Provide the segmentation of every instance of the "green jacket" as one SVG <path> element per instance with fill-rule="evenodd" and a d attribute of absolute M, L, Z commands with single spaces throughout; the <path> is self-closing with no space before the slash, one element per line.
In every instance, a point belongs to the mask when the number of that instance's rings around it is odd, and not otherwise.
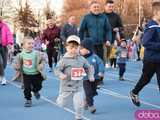
<path fill-rule="evenodd" d="M 92 13 L 88 13 L 88 14 L 84 16 L 80 24 L 79 33 L 80 39 L 82 40 L 87 37 L 87 38 L 91 38 L 93 40 L 93 44 L 96 45 L 102 44 L 106 42 L 107 41 L 111 41 L 112 39 L 112 33 L 110 24 L 107 17 L 103 14 L 100 14 L 96 15 Z"/>
<path fill-rule="evenodd" d="M 47 77 L 45 73 L 43 72 L 45 64 L 45 61 L 41 53 L 42 52 L 36 51 L 36 57 L 37 55 L 36 62 L 37 66 L 36 64 L 38 72 L 41 74 L 44 80 L 48 78 Z M 13 65 L 17 71 L 18 71 L 22 74 L 20 75 L 23 75 L 23 69 L 22 71 L 23 62 L 22 57 L 21 59 L 20 55 L 19 53 L 16 57 L 15 61 Z M 23 79 L 23 76 L 22 77 Z"/>

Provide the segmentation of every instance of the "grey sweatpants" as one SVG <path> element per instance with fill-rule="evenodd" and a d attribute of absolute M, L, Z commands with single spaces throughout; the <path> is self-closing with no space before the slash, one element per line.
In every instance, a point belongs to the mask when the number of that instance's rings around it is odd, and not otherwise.
<path fill-rule="evenodd" d="M 78 119 L 82 119 L 83 111 L 84 102 L 83 104 L 84 99 L 83 95 L 83 91 L 81 90 L 82 91 L 72 92 L 64 92 L 60 93 L 56 101 L 59 106 L 62 107 L 66 107 L 70 106 L 70 102 L 73 101 L 73 105 L 75 110 L 75 118 Z"/>
<path fill-rule="evenodd" d="M 6 67 L 7 63 L 7 58 L 8 52 L 7 47 L 1 46 L 0 44 L 0 76 L 4 76 L 4 71 Z"/>

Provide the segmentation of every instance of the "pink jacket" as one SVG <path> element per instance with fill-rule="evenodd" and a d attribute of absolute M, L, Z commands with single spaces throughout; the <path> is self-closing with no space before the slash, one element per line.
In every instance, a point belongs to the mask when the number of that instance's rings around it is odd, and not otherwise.
<path fill-rule="evenodd" d="M 7 46 L 9 44 L 13 44 L 13 36 L 8 26 L 7 27 L 7 23 L 6 25 L 3 21 L 1 24 L 0 22 L 0 26 L 2 26 L 2 46 Z"/>

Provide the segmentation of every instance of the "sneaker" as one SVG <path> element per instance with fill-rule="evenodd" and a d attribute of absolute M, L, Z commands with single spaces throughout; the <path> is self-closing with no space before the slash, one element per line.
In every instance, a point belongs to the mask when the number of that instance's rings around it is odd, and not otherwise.
<path fill-rule="evenodd" d="M 54 69 L 50 68 L 49 72 L 52 72 L 53 70 Z"/>
<path fill-rule="evenodd" d="M 31 107 L 32 105 L 32 101 L 30 100 L 26 100 L 24 106 L 25 107 Z"/>
<path fill-rule="evenodd" d="M 54 67 L 56 67 L 57 63 L 56 64 L 55 62 Z"/>
<path fill-rule="evenodd" d="M 21 89 L 24 89 L 24 84 L 22 83 L 21 85 Z"/>
<path fill-rule="evenodd" d="M 84 106 L 84 110 L 88 110 L 88 105 L 86 103 Z"/>
<path fill-rule="evenodd" d="M 102 86 L 101 85 L 97 85 L 97 89 L 100 89 Z"/>
<path fill-rule="evenodd" d="M 2 77 L 1 81 L 1 85 L 6 85 L 7 83 L 6 79 L 4 78 L 6 77 Z"/>
<path fill-rule="evenodd" d="M 88 107 L 88 108 L 91 113 L 95 113 L 96 112 L 96 108 L 93 106 L 92 106 Z"/>
<path fill-rule="evenodd" d="M 106 68 L 110 68 L 110 66 L 107 62 L 105 65 Z"/>
<path fill-rule="evenodd" d="M 124 79 L 122 76 L 120 77 L 119 78 L 120 81 L 124 81 Z"/>
<path fill-rule="evenodd" d="M 37 100 L 41 99 L 40 98 L 40 96 L 39 92 L 34 92 L 34 95 Z"/>
<path fill-rule="evenodd" d="M 131 99 L 134 105 L 138 106 L 139 108 L 140 104 L 140 103 L 138 95 L 134 94 L 131 90 L 130 95 Z"/>

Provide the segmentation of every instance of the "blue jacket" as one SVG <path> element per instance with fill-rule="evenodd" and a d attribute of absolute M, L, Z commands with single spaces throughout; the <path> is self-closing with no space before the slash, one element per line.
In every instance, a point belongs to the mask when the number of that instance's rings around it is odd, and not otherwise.
<path fill-rule="evenodd" d="M 78 35 L 78 30 L 76 25 L 72 25 L 68 23 L 67 23 L 62 27 L 60 35 L 61 39 L 65 42 L 67 38 L 71 35 Z"/>
<path fill-rule="evenodd" d="M 99 78 L 98 73 L 103 73 L 103 75 L 105 71 L 105 67 L 103 63 L 103 61 L 95 54 L 93 53 L 89 55 L 90 56 L 85 57 L 90 64 L 94 67 L 94 74 L 95 80 L 101 79 L 100 78 L 100 76 Z M 85 78 L 84 76 L 84 80 L 88 80 L 88 79 L 87 75 Z"/>
<path fill-rule="evenodd" d="M 112 37 L 111 28 L 110 24 L 107 18 L 104 14 L 95 15 L 91 13 L 90 13 L 86 15 L 85 15 L 82 20 L 80 24 L 79 33 L 80 39 L 82 40 L 87 37 L 87 38 L 91 38 L 93 40 L 93 44 L 95 45 L 99 45 L 102 44 L 108 40 L 109 41 L 111 41 Z"/>
<path fill-rule="evenodd" d="M 144 54 L 144 60 L 145 60 L 156 63 L 160 63 L 160 25 L 158 25 L 158 23 L 156 21 L 152 20 L 150 20 L 146 26 L 146 28 L 144 32 L 143 38 L 142 39 L 142 43 L 145 49 Z"/>

